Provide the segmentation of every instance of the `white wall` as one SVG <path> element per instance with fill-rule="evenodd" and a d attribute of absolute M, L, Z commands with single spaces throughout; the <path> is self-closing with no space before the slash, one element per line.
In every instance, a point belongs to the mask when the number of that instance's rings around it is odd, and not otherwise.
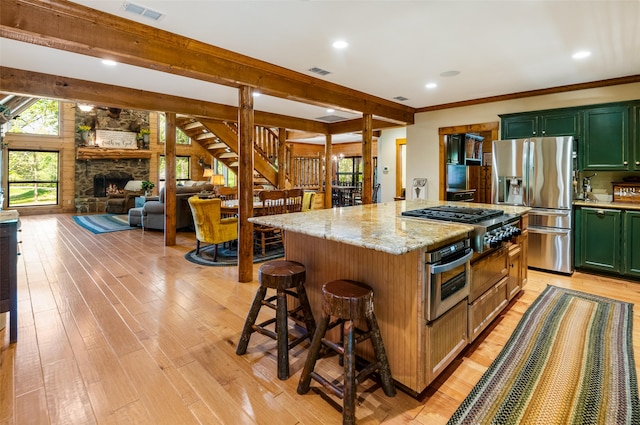
<path fill-rule="evenodd" d="M 439 128 L 443 127 L 501 121 L 498 114 L 514 113 L 530 111 L 640 99 L 640 83 L 629 84 L 520 99 L 415 114 L 415 125 L 406 127 L 407 149 L 406 174 L 407 182 L 411 182 L 416 177 L 428 177 L 428 199 L 437 200 L 439 183 Z M 389 192 L 395 185 L 395 172 L 392 173 L 391 165 L 395 166 L 395 138 L 399 137 L 385 131 L 379 140 L 379 166 L 390 165 L 389 175 L 383 175 L 383 201 L 393 200 L 393 191 Z M 394 130 L 395 134 L 400 134 L 400 131 Z"/>
<path fill-rule="evenodd" d="M 377 170 L 378 180 L 381 185 L 380 202 L 387 202 L 392 201 L 395 195 L 396 177 L 396 139 L 406 138 L 406 127 L 383 130 L 378 140 L 378 159 Z M 383 169 L 388 166 L 388 171 L 385 175 Z"/>

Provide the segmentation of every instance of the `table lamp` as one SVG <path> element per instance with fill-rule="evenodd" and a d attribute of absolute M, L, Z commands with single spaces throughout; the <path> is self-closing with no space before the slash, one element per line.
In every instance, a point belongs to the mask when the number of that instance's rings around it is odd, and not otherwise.
<path fill-rule="evenodd" d="M 225 184 L 224 175 L 218 174 L 212 174 L 210 179 L 210 183 L 214 186 L 214 192 L 216 196 L 219 196 L 219 188 Z"/>

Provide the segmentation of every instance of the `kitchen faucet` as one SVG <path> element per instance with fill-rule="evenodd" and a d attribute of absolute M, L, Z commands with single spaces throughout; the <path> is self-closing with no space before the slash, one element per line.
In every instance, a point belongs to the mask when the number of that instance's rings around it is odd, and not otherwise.
<path fill-rule="evenodd" d="M 593 173 L 592 175 L 583 177 L 583 196 L 585 201 L 589 201 L 589 194 L 592 190 L 591 183 L 591 178 L 597 175 L 597 173 Z"/>

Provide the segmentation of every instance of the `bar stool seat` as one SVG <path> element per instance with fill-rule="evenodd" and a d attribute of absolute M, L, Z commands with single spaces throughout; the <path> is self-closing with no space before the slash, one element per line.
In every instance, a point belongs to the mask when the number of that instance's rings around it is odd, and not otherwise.
<path fill-rule="evenodd" d="M 285 381 L 289 376 L 289 351 L 306 339 L 311 339 L 315 331 L 316 326 L 304 286 L 306 275 L 306 268 L 299 262 L 283 260 L 275 260 L 263 264 L 259 269 L 258 278 L 260 286 L 255 296 L 246 319 L 242 333 L 236 349 L 236 354 L 241 355 L 245 354 L 252 334 L 256 331 L 277 341 L 277 358 L 278 378 Z M 262 306 L 266 306 L 276 311 L 275 317 L 260 323 L 256 324 L 257 317 Z M 302 325 L 303 332 L 298 336 L 289 333 L 288 322 L 289 317 L 297 324 Z M 299 305 L 290 310 L 287 304 L 287 295 L 299 299 Z M 275 290 L 276 294 L 267 298 L 267 289 Z M 270 324 L 275 324 L 275 331 L 267 328 Z"/>
<path fill-rule="evenodd" d="M 378 371 L 384 393 L 392 398 L 396 392 L 380 332 L 374 313 L 372 288 L 363 283 L 350 280 L 335 280 L 324 284 L 322 288 L 323 302 L 322 307 L 323 315 L 315 331 L 297 390 L 300 395 L 309 392 L 311 378 L 316 381 L 343 400 L 343 424 L 355 424 L 355 404 L 357 384 L 363 382 L 371 373 Z M 335 383 L 314 371 L 316 363 L 324 346 L 337 352 L 344 369 L 343 383 Z M 371 338 L 376 360 L 369 364 L 356 375 L 355 370 L 356 357 L 355 345 Z M 325 339 L 326 332 L 339 324 L 341 328 L 340 342 L 333 342 Z M 368 330 L 357 329 L 354 322 L 363 319 L 368 326 Z M 337 319 L 330 324 L 331 316 Z"/>

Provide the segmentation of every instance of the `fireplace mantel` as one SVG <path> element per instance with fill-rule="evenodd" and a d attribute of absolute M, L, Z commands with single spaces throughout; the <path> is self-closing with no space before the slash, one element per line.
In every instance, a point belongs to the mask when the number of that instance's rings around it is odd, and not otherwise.
<path fill-rule="evenodd" d="M 77 152 L 76 159 L 80 160 L 103 159 L 150 159 L 152 154 L 151 150 L 127 149 L 117 149 L 93 147 L 78 147 Z"/>

